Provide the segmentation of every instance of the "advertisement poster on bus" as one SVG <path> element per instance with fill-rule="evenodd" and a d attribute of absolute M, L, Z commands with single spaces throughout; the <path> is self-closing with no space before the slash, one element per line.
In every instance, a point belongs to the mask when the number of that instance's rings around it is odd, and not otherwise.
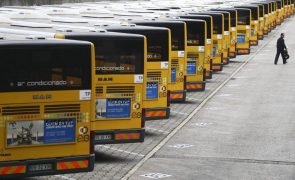
<path fill-rule="evenodd" d="M 154 99 L 158 98 L 158 82 L 147 82 L 146 91 L 146 98 L 149 99 Z"/>
<path fill-rule="evenodd" d="M 11 147 L 16 146 L 38 145 L 56 143 L 60 143 L 75 142 L 76 123 L 75 119 L 61 119 L 57 120 L 44 120 L 22 121 L 11 121 L 7 123 L 7 135 L 6 133 L 7 146 Z"/>
<path fill-rule="evenodd" d="M 129 98 L 111 98 L 109 99 L 97 99 L 96 102 L 96 117 L 97 119 L 102 118 L 128 118 L 130 117 L 131 109 L 131 99 Z"/>
<path fill-rule="evenodd" d="M 175 68 L 171 68 L 171 82 L 176 82 L 176 69 Z"/>
<path fill-rule="evenodd" d="M 194 61 L 188 61 L 187 64 L 187 74 L 196 74 L 196 62 Z"/>
<path fill-rule="evenodd" d="M 243 35 L 238 35 L 237 38 L 237 42 L 238 44 L 242 44 L 245 43 L 245 36 Z"/>

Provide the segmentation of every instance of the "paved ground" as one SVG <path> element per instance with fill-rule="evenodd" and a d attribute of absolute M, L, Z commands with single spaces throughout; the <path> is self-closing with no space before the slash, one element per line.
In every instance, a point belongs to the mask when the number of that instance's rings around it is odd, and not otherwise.
<path fill-rule="evenodd" d="M 282 65 L 282 60 L 277 66 L 273 65 L 276 38 L 281 31 L 286 31 L 287 43 L 291 57 L 294 57 L 295 33 L 291 30 L 295 27 L 294 18 L 286 20 L 283 25 L 275 30 L 262 41 L 259 46 L 252 49 L 252 55 L 240 56 L 227 65 L 222 72 L 214 74 L 214 78 L 207 82 L 206 92 L 192 93 L 188 95 L 188 102 L 184 104 L 173 104 L 171 118 L 167 120 L 146 122 L 146 138 L 143 144 L 129 144 L 96 146 L 96 158 L 95 171 L 87 173 L 30 178 L 28 179 L 67 179 L 71 180 L 82 179 L 120 179 L 124 177 L 132 179 L 148 179 L 148 173 L 160 173 L 165 174 L 149 174 L 153 176 L 162 177 L 166 179 L 265 179 L 295 179 L 295 140 L 295 122 L 293 118 L 295 113 L 293 104 L 295 100 L 295 84 L 291 77 L 295 77 L 295 63 L 291 59 L 287 65 Z"/>

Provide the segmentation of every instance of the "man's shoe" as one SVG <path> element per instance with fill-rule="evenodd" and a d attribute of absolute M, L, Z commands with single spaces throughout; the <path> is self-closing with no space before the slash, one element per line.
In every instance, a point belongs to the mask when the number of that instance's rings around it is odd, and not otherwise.
<path fill-rule="evenodd" d="M 274 65 L 277 65 L 277 63 L 274 63 Z"/>

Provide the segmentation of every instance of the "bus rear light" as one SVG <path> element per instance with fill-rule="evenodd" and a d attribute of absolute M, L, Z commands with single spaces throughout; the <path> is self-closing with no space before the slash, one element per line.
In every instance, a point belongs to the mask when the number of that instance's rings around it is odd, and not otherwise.
<path fill-rule="evenodd" d="M 123 133 L 115 134 L 114 139 L 115 140 L 136 140 L 140 139 L 140 134 L 141 136 L 140 132 L 136 132 L 138 133 Z"/>

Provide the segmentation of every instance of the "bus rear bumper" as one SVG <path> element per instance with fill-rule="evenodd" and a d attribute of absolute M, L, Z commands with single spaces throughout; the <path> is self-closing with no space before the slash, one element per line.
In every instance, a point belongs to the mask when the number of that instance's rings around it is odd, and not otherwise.
<path fill-rule="evenodd" d="M 187 82 L 186 85 L 186 90 L 189 92 L 191 92 L 204 91 L 205 89 L 206 82 L 204 81 L 200 81 L 202 82 Z"/>
<path fill-rule="evenodd" d="M 147 121 L 150 120 L 156 120 L 169 119 L 170 115 L 170 108 L 168 107 L 164 107 L 162 108 L 144 108 L 143 111 L 143 119 Z"/>
<path fill-rule="evenodd" d="M 268 30 L 264 30 L 263 33 L 264 35 L 268 35 L 269 31 L 268 33 Z"/>
<path fill-rule="evenodd" d="M 74 173 L 87 172 L 93 171 L 94 167 L 95 156 L 94 154 L 87 156 L 66 157 L 60 158 L 37 159 L 33 160 L 16 161 L 4 162 L 0 162 L 0 179 L 21 178 L 37 176 L 64 174 Z"/>
<path fill-rule="evenodd" d="M 223 65 L 228 65 L 229 63 L 229 57 L 224 57 L 223 60 Z"/>
<path fill-rule="evenodd" d="M 236 58 L 236 52 L 235 51 L 233 52 L 229 52 L 228 56 L 230 57 L 228 58 Z"/>
<path fill-rule="evenodd" d="M 237 51 L 237 55 L 245 55 L 250 54 L 250 48 L 238 48 Z"/>
<path fill-rule="evenodd" d="M 251 40 L 249 41 L 250 45 L 251 46 L 257 46 L 258 44 L 258 40 Z"/>
<path fill-rule="evenodd" d="M 258 40 L 263 40 L 264 39 L 264 35 L 262 34 L 263 35 L 258 35 Z"/>
<path fill-rule="evenodd" d="M 222 71 L 223 69 L 223 63 L 213 63 L 212 66 L 212 70 L 215 71 Z"/>
<path fill-rule="evenodd" d="M 213 74 L 213 70 L 207 70 L 206 73 L 206 79 L 212 79 Z"/>
<path fill-rule="evenodd" d="M 170 96 L 170 101 L 171 103 L 180 102 L 185 102 L 186 100 L 186 90 L 181 90 L 179 91 L 171 91 Z"/>
<path fill-rule="evenodd" d="M 142 129 L 134 129 L 116 130 L 99 131 L 95 131 L 94 139 L 94 143 L 97 145 L 98 144 L 113 144 L 130 143 L 134 143 L 143 142 L 144 140 L 145 132 L 144 128 L 140 128 Z"/>

